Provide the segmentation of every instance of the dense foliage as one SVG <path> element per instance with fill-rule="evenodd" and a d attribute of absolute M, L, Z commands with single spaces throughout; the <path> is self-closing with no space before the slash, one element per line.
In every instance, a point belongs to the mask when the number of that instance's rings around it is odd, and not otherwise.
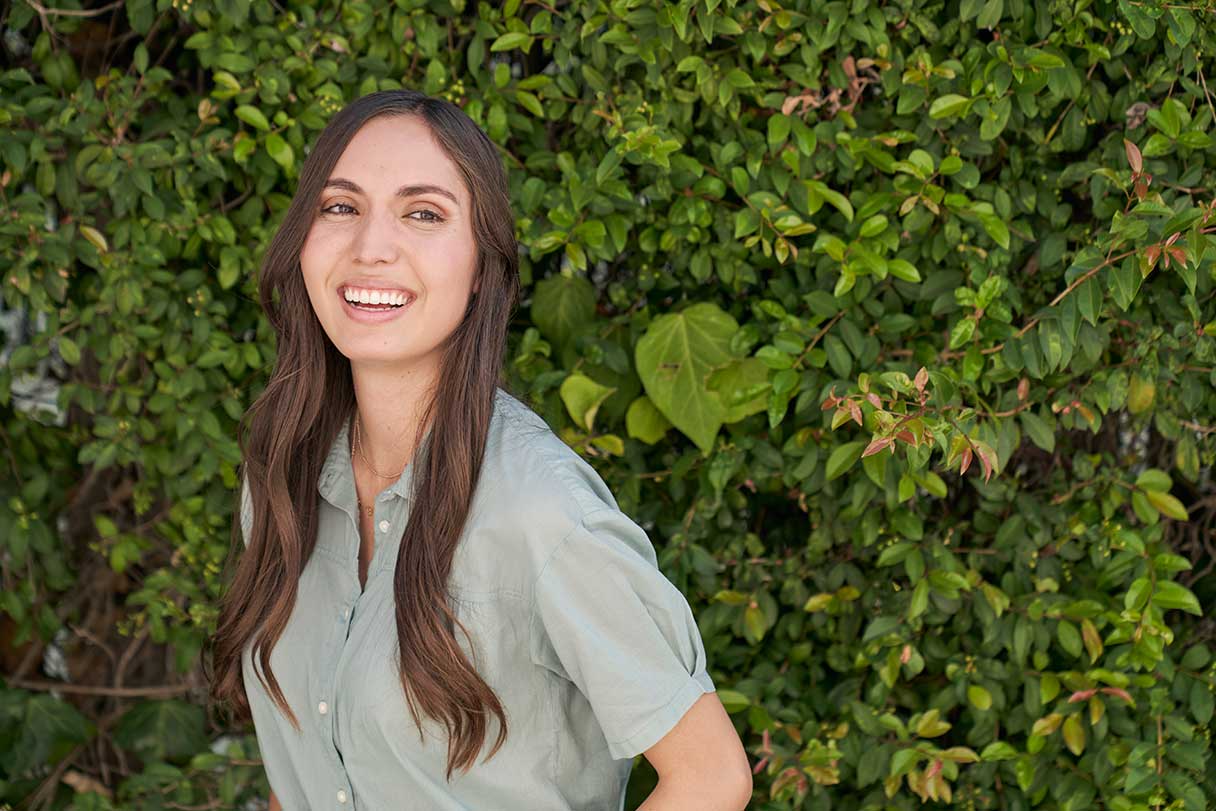
<path fill-rule="evenodd" d="M 1216 42 L 1213 7 L 1155 0 L 813 0 L 558 0 L 251 3 L 247 0 L 131 0 L 73 13 L 22 0 L 7 7 L 0 79 L 0 241 L 8 344 L 0 374 L 4 475 L 0 482 L 0 656 L 0 802 L 86 809 L 230 808 L 267 791 L 252 735 L 206 706 L 197 653 L 212 624 L 235 507 L 236 424 L 271 368 L 275 348 L 254 297 L 256 268 L 315 134 L 344 102 L 373 90 L 407 85 L 457 101 L 499 143 L 512 183 L 526 286 L 507 370 L 516 388 L 596 467 L 655 542 L 664 570 L 689 598 L 703 630 L 714 678 L 755 765 L 755 808 L 1187 809 L 1216 806 L 1216 772 L 1208 761 L 1216 680 L 1211 616 L 1216 558 L 1216 328 L 1214 104 L 1204 69 Z M 629 798 L 635 806 L 654 778 L 640 758 Z"/>

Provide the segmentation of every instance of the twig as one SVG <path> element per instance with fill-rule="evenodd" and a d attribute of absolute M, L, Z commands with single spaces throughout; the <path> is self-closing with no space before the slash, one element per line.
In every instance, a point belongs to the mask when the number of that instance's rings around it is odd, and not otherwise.
<path fill-rule="evenodd" d="M 1200 80 L 1209 108 L 1213 115 L 1213 119 L 1216 120 L 1216 106 L 1213 105 L 1212 97 L 1208 90 L 1204 76 L 1201 67 L 1197 61 L 1197 70 Z"/>
<path fill-rule="evenodd" d="M 41 16 L 58 16 L 91 17 L 100 15 L 124 5 L 125 0 L 117 0 L 105 6 L 95 9 L 74 10 L 70 9 L 49 9 L 32 0 L 26 0 L 27 4 Z"/>
<path fill-rule="evenodd" d="M 172 685 L 137 687 L 114 687 L 95 685 L 82 685 L 48 680 L 10 679 L 9 686 L 25 689 L 43 691 L 55 691 L 85 695 L 128 697 L 132 698 L 147 697 L 171 697 L 186 693 L 194 689 L 189 685 Z"/>

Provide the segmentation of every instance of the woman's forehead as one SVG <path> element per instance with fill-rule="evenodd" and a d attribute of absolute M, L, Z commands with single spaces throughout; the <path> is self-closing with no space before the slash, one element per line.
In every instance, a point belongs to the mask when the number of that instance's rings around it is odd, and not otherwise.
<path fill-rule="evenodd" d="M 368 196 L 374 198 L 392 197 L 402 187 L 432 186 L 450 191 L 462 203 L 466 197 L 459 170 L 436 140 L 425 122 L 411 116 L 393 118 L 383 117 L 368 122 L 354 135 L 330 173 L 330 179 L 339 178 L 352 181 Z"/>

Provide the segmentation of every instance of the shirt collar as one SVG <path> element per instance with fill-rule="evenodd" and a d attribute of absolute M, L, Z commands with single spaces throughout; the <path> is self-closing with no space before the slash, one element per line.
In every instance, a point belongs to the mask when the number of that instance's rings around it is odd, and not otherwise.
<path fill-rule="evenodd" d="M 352 420 L 348 419 L 343 422 L 323 464 L 318 480 L 318 491 L 322 497 L 339 508 L 351 507 L 357 502 L 349 435 Z M 396 481 L 388 488 L 389 492 L 404 500 L 409 500 L 412 474 L 428 443 L 432 431 L 428 426 L 419 450 Z"/>

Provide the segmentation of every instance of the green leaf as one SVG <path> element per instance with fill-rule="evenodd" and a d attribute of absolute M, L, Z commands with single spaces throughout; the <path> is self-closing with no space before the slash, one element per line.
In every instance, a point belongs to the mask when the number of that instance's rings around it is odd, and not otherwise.
<path fill-rule="evenodd" d="M 804 182 L 810 193 L 818 196 L 835 207 L 840 213 L 844 215 L 847 221 L 851 223 L 854 217 L 854 210 L 848 199 L 841 193 L 830 188 L 822 182 L 817 180 L 809 180 Z"/>
<path fill-rule="evenodd" d="M 730 339 L 738 329 L 736 320 L 713 303 L 701 302 L 674 313 L 668 313 L 655 318 L 635 347 L 635 365 L 646 392 L 657 408 L 682 432 L 694 441 L 704 454 L 708 454 L 726 415 L 726 409 L 715 392 L 709 390 L 707 385 L 710 372 L 735 360 L 729 349 Z"/>
<path fill-rule="evenodd" d="M 862 441 L 854 441 L 837 446 L 829 456 L 825 469 L 826 479 L 830 481 L 845 473 L 861 456 L 867 443 Z"/>
<path fill-rule="evenodd" d="M 593 431 L 594 419 L 599 406 L 617 389 L 602 385 L 580 373 L 573 373 L 564 380 L 559 391 L 561 397 L 571 417 L 579 427 L 588 432 Z"/>
<path fill-rule="evenodd" d="M 662 439 L 672 424 L 653 403 L 648 396 L 643 394 L 633 400 L 626 413 L 626 421 L 627 431 L 630 436 L 652 445 Z"/>
<path fill-rule="evenodd" d="M 5 767 L 12 770 L 11 774 L 20 774 L 32 768 L 44 766 L 51 758 L 53 753 L 61 753 L 76 744 L 84 744 L 92 738 L 97 728 L 71 704 L 59 698 L 44 694 L 31 696 L 24 703 L 24 713 L 16 714 L 21 706 L 10 703 L 5 707 L 6 712 L 17 716 L 5 723 L 11 723 L 9 747 Z"/>
<path fill-rule="evenodd" d="M 1156 468 L 1148 468 L 1139 475 L 1135 483 L 1137 487 L 1147 490 L 1151 490 L 1163 492 L 1168 492 L 1172 486 L 1172 481 L 1168 474 Z"/>
<path fill-rule="evenodd" d="M 533 94 L 527 91 L 521 90 L 516 90 L 514 94 L 517 102 L 535 116 L 542 119 L 545 117 L 543 108 L 538 98 Z"/>
<path fill-rule="evenodd" d="M 1055 452 L 1055 436 L 1054 432 L 1044 419 L 1030 411 L 1022 411 L 1019 416 L 1023 427 L 1033 443 L 1043 450 L 1049 453 Z"/>
<path fill-rule="evenodd" d="M 532 40 L 532 36 L 527 33 L 521 32 L 509 32 L 503 34 L 497 38 L 491 46 L 491 52 L 498 52 L 520 48 L 526 52 L 530 47 Z"/>
<path fill-rule="evenodd" d="M 1067 652 L 1074 657 L 1079 657 L 1083 647 L 1083 641 L 1079 632 L 1075 625 L 1067 620 L 1062 619 L 1057 622 L 1057 638 L 1061 647 Z"/>
<path fill-rule="evenodd" d="M 888 222 L 887 218 L 881 214 L 875 214 L 867 219 L 862 225 L 860 229 L 860 236 L 864 238 L 870 238 L 879 235 L 886 229 Z"/>
<path fill-rule="evenodd" d="M 1195 595 L 1184 586 L 1176 582 L 1167 580 L 1158 580 L 1152 596 L 1152 604 L 1164 609 L 1178 609 L 1197 616 L 1202 616 L 1203 612 Z"/>
<path fill-rule="evenodd" d="M 955 94 L 947 94 L 936 99 L 931 103 L 929 113 L 930 118 L 938 119 L 965 114 L 973 99 Z"/>
<path fill-rule="evenodd" d="M 982 686 L 973 684 L 968 686 L 967 691 L 968 700 L 978 709 L 982 711 L 986 711 L 990 709 L 992 705 L 992 698 L 990 692 Z"/>
<path fill-rule="evenodd" d="M 596 312 L 596 292 L 591 283 L 581 276 L 567 276 L 559 274 L 542 280 L 537 284 L 533 293 L 531 308 L 532 321 L 546 338 L 558 345 L 564 345 L 570 342 L 575 333 L 593 323 Z"/>
<path fill-rule="evenodd" d="M 81 352 L 76 342 L 64 334 L 57 339 L 58 348 L 60 355 L 67 364 L 73 366 L 78 365 L 81 359 Z"/>
<path fill-rule="evenodd" d="M 991 29 L 995 27 L 1001 18 L 1004 8 L 1004 0 L 987 0 L 976 19 L 976 26 L 979 28 Z"/>
<path fill-rule="evenodd" d="M 616 149 L 612 149 L 605 153 L 598 166 L 596 172 L 596 184 L 602 186 L 615 170 L 622 162 L 623 158 L 620 152 Z"/>
<path fill-rule="evenodd" d="M 930 583 L 927 579 L 922 579 L 915 585 L 906 615 L 909 620 L 914 619 L 924 612 L 928 605 Z"/>
<path fill-rule="evenodd" d="M 1003 248 L 1008 249 L 1010 242 L 1010 235 L 1007 227 L 1003 220 L 994 214 L 985 214 L 981 213 L 979 216 L 980 221 L 987 234 L 999 245 Z"/>
<path fill-rule="evenodd" d="M 1170 518 L 1181 521 L 1189 521 L 1189 515 L 1182 502 L 1169 493 L 1156 490 L 1149 489 L 1144 491 L 1144 495 L 1152 506 L 1165 515 Z"/>
<path fill-rule="evenodd" d="M 915 731 L 918 736 L 925 738 L 937 737 L 944 734 L 953 727 L 950 723 L 940 719 L 940 710 L 933 708 L 923 713 L 915 725 Z"/>
<path fill-rule="evenodd" d="M 755 209 L 749 206 L 741 209 L 735 214 L 735 223 L 734 238 L 739 239 L 755 232 L 759 227 L 761 223 L 761 218 L 759 212 Z"/>
<path fill-rule="evenodd" d="M 980 755 L 981 760 L 989 762 L 994 761 L 1000 761 L 1014 759 L 1018 757 L 1018 753 L 1016 749 L 1008 743 L 1004 741 L 993 741 L 984 747 Z"/>
<path fill-rule="evenodd" d="M 723 423 L 728 424 L 739 422 L 748 416 L 766 410 L 767 394 L 771 387 L 769 380 L 769 368 L 761 359 L 750 357 L 738 359 L 711 372 L 707 379 L 707 389 L 717 395 L 724 408 Z M 790 374 L 797 376 L 797 370 L 785 370 Z"/>
<path fill-rule="evenodd" d="M 962 317 L 954 326 L 951 330 L 949 345 L 950 349 L 954 350 L 958 349 L 968 343 L 972 338 L 974 334 L 976 326 L 976 321 L 970 317 Z"/>
<path fill-rule="evenodd" d="M 182 700 L 144 701 L 134 706 L 121 717 L 115 727 L 113 738 L 120 746 L 137 751 L 145 760 L 167 760 L 191 755 L 207 747 L 206 720 L 204 708 Z"/>
<path fill-rule="evenodd" d="M 902 259 L 896 258 L 888 260 L 887 265 L 888 270 L 891 275 L 901 280 L 912 283 L 918 283 L 923 279 L 917 269 L 912 263 Z"/>
<path fill-rule="evenodd" d="M 767 124 L 767 142 L 770 148 L 774 149 L 784 144 L 791 130 L 791 118 L 778 112 L 770 115 Z"/>
<path fill-rule="evenodd" d="M 237 118 L 254 127 L 267 132 L 270 128 L 270 124 L 265 115 L 257 108 L 251 105 L 239 105 L 234 111 Z"/>
<path fill-rule="evenodd" d="M 271 133 L 266 138 L 266 146 L 267 152 L 274 161 L 286 170 L 290 170 L 294 165 L 294 152 L 291 146 L 277 133 Z"/>
<path fill-rule="evenodd" d="M 618 436 L 614 434 L 601 434 L 591 438 L 590 443 L 595 447 L 607 453 L 618 456 L 622 456 L 625 451 L 624 441 Z"/>
<path fill-rule="evenodd" d="M 744 611 L 744 625 L 752 640 L 757 642 L 763 639 L 767 626 L 763 611 L 758 605 L 749 605 Z"/>
<path fill-rule="evenodd" d="M 1086 735 L 1080 713 L 1073 713 L 1064 721 L 1062 733 L 1066 746 L 1074 755 L 1079 757 L 1084 751 L 1086 743 Z"/>

